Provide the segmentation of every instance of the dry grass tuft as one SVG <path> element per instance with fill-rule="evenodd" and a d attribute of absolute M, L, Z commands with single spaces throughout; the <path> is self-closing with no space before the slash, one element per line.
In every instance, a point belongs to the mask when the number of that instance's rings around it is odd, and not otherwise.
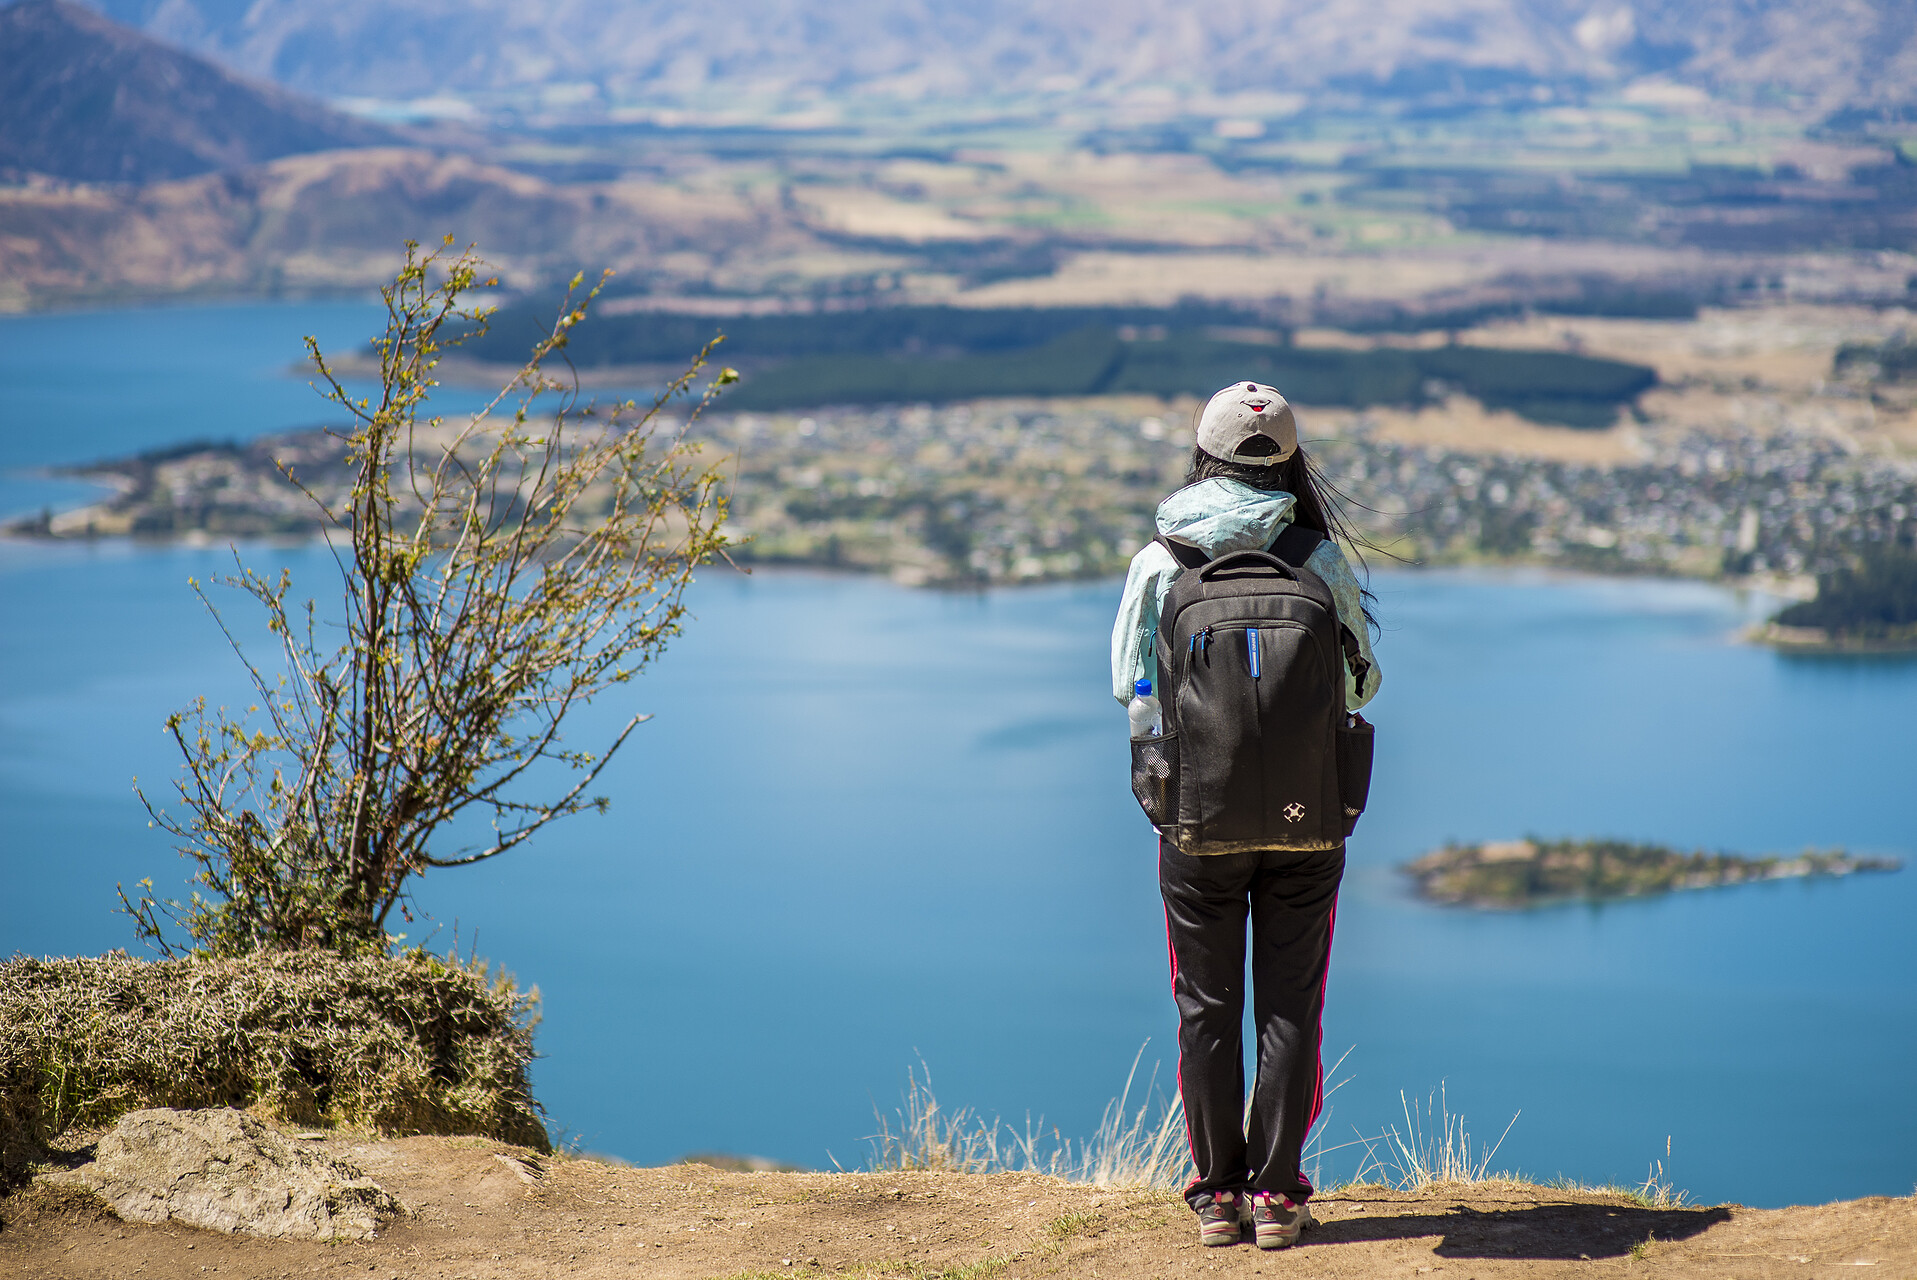
<path fill-rule="evenodd" d="M 1662 1161 L 1655 1161 L 1644 1182 L 1628 1189 L 1624 1193 L 1645 1207 L 1655 1209 L 1673 1209 L 1689 1206 L 1689 1193 L 1676 1187 L 1666 1175 Z"/>
<path fill-rule="evenodd" d="M 1401 1093 L 1406 1126 L 1402 1134 L 1394 1126 L 1374 1140 L 1363 1140 L 1368 1159 L 1353 1181 L 1362 1182 L 1372 1178 L 1403 1191 L 1420 1192 L 1435 1183 L 1476 1183 L 1508 1180 L 1511 1175 L 1490 1172 L 1490 1164 L 1518 1116 L 1514 1114 L 1495 1144 L 1475 1150 L 1463 1116 L 1450 1113 L 1443 1086 L 1420 1109 Z"/>
<path fill-rule="evenodd" d="M 967 1109 L 945 1112 L 932 1091 L 929 1070 L 908 1071 L 908 1089 L 894 1121 L 880 1115 L 869 1168 L 877 1171 L 930 1170 L 983 1174 L 1026 1171 L 1104 1187 L 1133 1188 L 1175 1204 L 1193 1176 L 1180 1097 L 1161 1098 L 1148 1084 L 1146 1100 L 1133 1108 L 1131 1098 L 1142 1050 L 1120 1096 L 1108 1105 L 1097 1132 L 1081 1143 L 1029 1124 L 1022 1133 Z M 1420 1105 L 1401 1093 L 1405 1125 L 1331 1146 L 1325 1143 L 1331 1111 L 1327 1108 L 1302 1151 L 1306 1171 L 1320 1192 L 1346 1195 L 1371 1191 L 1420 1194 L 1437 1187 L 1541 1185 L 1521 1174 L 1494 1170 L 1492 1163 L 1518 1117 L 1515 1113 L 1489 1148 L 1473 1140 L 1463 1115 L 1451 1112 L 1442 1084 Z M 1664 1161 L 1655 1161 L 1643 1184 L 1595 1186 L 1562 1177 L 1545 1185 L 1576 1192 L 1615 1195 L 1656 1210 L 1688 1207 L 1689 1197 L 1666 1177 Z M 1348 1180 L 1320 1176 L 1325 1157 L 1350 1148 L 1363 1148 L 1357 1171 Z M 1070 1214 L 1049 1228 L 1055 1240 L 1088 1228 L 1089 1221 Z M 1349 1051 L 1326 1070 L 1329 1079 L 1341 1068 Z M 1327 1089 L 1327 1098 L 1347 1081 L 1339 1079 Z"/>
<path fill-rule="evenodd" d="M 1142 1049 L 1120 1096 L 1107 1105 L 1096 1134 L 1082 1144 L 1029 1123 L 1023 1132 L 1015 1131 L 999 1119 L 987 1120 L 970 1110 L 943 1111 L 932 1090 L 929 1072 L 908 1071 L 908 1089 L 896 1123 L 879 1115 L 871 1167 L 877 1170 L 945 1170 L 970 1173 L 1035 1172 L 1100 1186 L 1146 1187 L 1170 1190 L 1184 1186 L 1192 1177 L 1181 1099 L 1157 1100 L 1148 1084 L 1145 1099 L 1134 1108 L 1130 1100 Z"/>
<path fill-rule="evenodd" d="M 391 1134 L 475 1134 L 547 1150 L 550 1142 L 527 1081 L 538 993 L 521 993 L 507 975 L 421 953 L 351 959 L 311 952 L 153 962 L 115 956 L 0 961 L 0 1172 L 17 1169 L 66 1128 L 108 1125 L 127 1111 L 153 1106 L 250 1108 L 287 1123 L 356 1126 Z"/>
<path fill-rule="evenodd" d="M 1593 1184 L 1562 1176 L 1542 1183 L 1520 1173 L 1492 1170 L 1491 1163 L 1518 1117 L 1515 1113 L 1491 1147 L 1475 1146 L 1463 1116 L 1450 1112 L 1443 1085 L 1420 1106 L 1401 1093 L 1406 1128 L 1402 1133 L 1392 1126 L 1374 1138 L 1359 1137 L 1355 1145 L 1365 1148 L 1365 1157 L 1352 1181 L 1338 1189 L 1348 1192 L 1366 1185 L 1419 1194 L 1435 1186 L 1479 1185 L 1544 1186 L 1576 1192 L 1616 1195 L 1652 1210 L 1690 1207 L 1689 1193 L 1676 1187 L 1666 1174 L 1664 1160 L 1653 1161 L 1643 1182 L 1635 1185 Z M 1666 1159 L 1670 1158 L 1670 1143 L 1667 1137 Z"/>

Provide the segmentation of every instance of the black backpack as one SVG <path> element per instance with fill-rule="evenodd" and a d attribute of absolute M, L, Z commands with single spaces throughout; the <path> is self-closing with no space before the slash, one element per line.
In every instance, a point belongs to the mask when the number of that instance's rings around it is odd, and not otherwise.
<path fill-rule="evenodd" d="M 1361 690 L 1369 672 L 1352 631 L 1341 623 L 1328 586 L 1304 564 L 1325 535 L 1290 524 L 1267 551 L 1237 551 L 1210 560 L 1199 549 L 1161 537 L 1157 539 L 1186 569 L 1168 592 L 1158 630 L 1156 652 L 1163 734 L 1132 741 L 1134 793 L 1155 827 L 1180 851 L 1191 855 L 1270 849 L 1326 849 L 1340 846 L 1364 808 L 1371 766 L 1372 726 L 1344 709 L 1344 669 L 1348 662 Z"/>

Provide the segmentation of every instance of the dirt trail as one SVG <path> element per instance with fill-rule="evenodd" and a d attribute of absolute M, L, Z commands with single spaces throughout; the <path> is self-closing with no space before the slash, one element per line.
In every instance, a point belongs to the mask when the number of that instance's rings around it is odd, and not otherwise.
<path fill-rule="evenodd" d="M 1494 1280 L 1501 1277 L 1917 1277 L 1917 1200 L 1874 1198 L 1807 1209 L 1753 1210 L 1736 1206 L 1653 1210 L 1618 1197 L 1516 1184 L 1443 1185 L 1418 1196 L 1360 1187 L 1315 1201 L 1323 1223 L 1290 1252 L 1201 1248 L 1184 1204 L 1166 1194 L 1094 1188 L 1031 1175 L 728 1173 L 698 1164 L 644 1170 L 585 1160 L 550 1160 L 484 1140 L 417 1138 L 377 1143 L 330 1138 L 326 1144 L 394 1192 L 410 1211 L 371 1242 L 330 1245 L 245 1239 L 185 1228 L 126 1225 L 81 1194 L 35 1186 L 0 1201 L 0 1276 L 8 1280 L 175 1280 L 328 1277 L 388 1280 L 527 1277 L 660 1278 L 858 1277 L 862 1280 L 975 1280 L 1057 1276 L 1128 1280 L 1174 1276 L 1433 1277 L 1437 1280 Z"/>

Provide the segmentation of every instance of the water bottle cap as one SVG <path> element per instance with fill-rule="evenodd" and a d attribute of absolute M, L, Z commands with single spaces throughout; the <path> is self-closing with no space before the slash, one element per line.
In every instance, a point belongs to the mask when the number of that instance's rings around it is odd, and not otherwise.
<path fill-rule="evenodd" d="M 1149 696 L 1152 692 L 1152 682 L 1148 679 L 1141 679 L 1136 682 L 1134 690 L 1135 696 Z"/>

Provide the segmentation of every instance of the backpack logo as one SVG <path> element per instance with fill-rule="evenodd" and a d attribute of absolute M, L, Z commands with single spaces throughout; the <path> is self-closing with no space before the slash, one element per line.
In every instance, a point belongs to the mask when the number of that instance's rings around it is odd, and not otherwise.
<path fill-rule="evenodd" d="M 1294 801 L 1281 812 L 1288 822 L 1296 823 L 1301 820 L 1305 812 L 1304 805 Z"/>

